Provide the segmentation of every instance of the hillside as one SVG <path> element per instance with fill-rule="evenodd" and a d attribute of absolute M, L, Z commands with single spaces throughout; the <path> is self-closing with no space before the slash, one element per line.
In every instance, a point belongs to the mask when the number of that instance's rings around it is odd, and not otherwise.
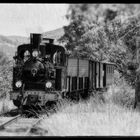
<path fill-rule="evenodd" d="M 0 35 L 0 51 L 4 52 L 9 58 L 10 59 L 12 59 L 13 55 L 14 56 L 17 46 L 24 43 L 27 44 L 25 43 L 29 43 L 29 41 L 30 41 L 28 37 L 16 36 L 6 36 Z M 63 28 L 58 28 L 58 29 L 46 32 L 43 33 L 43 37 L 46 37 L 56 39 L 60 38 L 64 33 L 64 32 Z"/>
<path fill-rule="evenodd" d="M 8 39 L 12 40 L 14 43 L 18 45 L 21 44 L 29 42 L 29 38 L 20 36 L 8 36 Z"/>
<path fill-rule="evenodd" d="M 64 33 L 64 29 L 62 28 L 58 28 L 58 29 L 46 32 L 43 33 L 43 36 L 46 37 L 55 39 L 59 39 Z"/>

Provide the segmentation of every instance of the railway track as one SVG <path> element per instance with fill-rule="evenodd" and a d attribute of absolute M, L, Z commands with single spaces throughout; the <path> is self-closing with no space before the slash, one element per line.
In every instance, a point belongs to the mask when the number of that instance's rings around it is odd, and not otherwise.
<path fill-rule="evenodd" d="M 55 113 L 53 110 L 51 111 L 42 110 L 42 113 L 45 113 L 41 115 L 40 112 L 37 112 L 33 110 L 28 110 L 26 113 L 28 112 L 29 114 L 28 115 L 23 113 L 24 114 L 19 114 L 19 111 L 17 110 L 12 110 L 9 112 L 5 112 L 1 114 L 0 115 L 0 135 L 3 136 L 30 136 L 35 135 L 43 136 L 48 134 L 49 131 L 49 135 L 53 135 L 51 131 L 49 129 L 45 130 L 40 127 L 39 126 L 40 122 L 45 118 L 41 116 L 45 115 L 47 117 L 49 117 Z M 32 117 L 27 116 L 30 114 Z M 12 116 L 11 114 L 12 111 Z"/>
<path fill-rule="evenodd" d="M 7 116 L 12 117 L 17 116 L 19 113 L 18 109 L 13 109 L 7 112 L 4 112 L 0 114 L 0 117 L 9 117 Z"/>
<path fill-rule="evenodd" d="M 14 117 L 1 117 L 0 120 L 0 135 L 3 136 L 24 136 L 37 135 L 42 136 L 47 134 L 49 132 L 46 130 L 41 129 L 41 127 L 39 127 L 40 122 L 44 119 L 43 117 L 37 118 L 24 118 L 20 115 L 18 115 Z"/>
<path fill-rule="evenodd" d="M 45 118 L 41 117 L 43 116 L 44 113 L 46 117 L 49 117 L 55 113 L 57 112 L 53 109 L 49 110 L 42 109 L 41 111 L 43 114 L 41 115 L 40 116 L 40 112 L 36 112 L 36 111 L 32 109 L 33 110 L 26 110 L 31 116 L 32 114 L 32 118 L 27 115 L 23 114 L 18 114 L 21 113 L 17 110 L 12 110 L 9 112 L 7 112 L 0 114 L 0 135 L 3 136 L 28 136 L 37 135 L 42 136 L 47 135 L 48 132 L 50 137 L 51 134 L 51 136 L 53 135 L 52 131 L 49 130 L 49 128 L 46 130 L 45 130 L 40 127 L 39 126 L 40 122 Z M 33 118 L 34 117 L 36 118 Z"/>

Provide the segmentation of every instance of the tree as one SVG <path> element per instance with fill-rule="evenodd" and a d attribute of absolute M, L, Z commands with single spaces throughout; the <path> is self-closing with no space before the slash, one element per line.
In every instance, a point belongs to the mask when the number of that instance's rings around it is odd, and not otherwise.
<path fill-rule="evenodd" d="M 0 52 L 0 97 L 5 97 L 7 93 L 9 93 L 11 89 L 12 75 L 12 64 L 13 64 L 11 60 L 10 62 L 6 55 L 2 52 Z"/>
<path fill-rule="evenodd" d="M 128 70 L 128 66 L 131 64 L 135 66 L 136 65 L 136 59 L 135 55 L 136 49 L 135 38 L 139 32 L 139 15 L 138 11 L 140 10 L 140 5 L 134 4 L 78 4 L 70 5 L 68 13 L 66 17 L 70 21 L 69 25 L 64 27 L 65 35 L 59 40 L 66 42 L 66 48 L 71 51 L 73 55 L 76 55 L 84 57 L 88 57 L 93 59 L 103 61 L 101 60 L 106 60 L 117 64 L 117 68 L 121 75 L 133 86 L 135 85 L 134 82 L 136 77 L 135 73 L 137 72 L 134 70 L 132 71 Z"/>
<path fill-rule="evenodd" d="M 74 55 L 79 55 L 85 57 L 90 57 L 98 60 L 102 60 L 103 58 L 103 53 L 102 51 L 104 47 L 106 38 L 105 37 L 103 26 L 96 22 L 98 18 L 97 13 L 93 14 L 93 4 L 91 7 L 91 4 L 79 4 L 77 5 L 70 5 L 69 10 L 70 11 L 67 16 L 66 16 L 69 21 L 70 19 L 70 23 L 69 26 L 65 26 L 64 29 L 65 33 L 63 37 L 61 39 L 60 37 L 60 42 L 64 42 L 63 41 L 67 44 L 66 45 L 65 47 L 69 50 L 72 51 Z M 99 5 L 95 3 L 94 8 L 95 9 L 97 9 Z M 100 55 L 99 55 L 98 51 L 100 50 Z"/>

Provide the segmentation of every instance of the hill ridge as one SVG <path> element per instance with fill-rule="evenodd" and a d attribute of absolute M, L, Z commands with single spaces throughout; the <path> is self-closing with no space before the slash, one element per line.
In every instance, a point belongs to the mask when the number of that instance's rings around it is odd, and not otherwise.
<path fill-rule="evenodd" d="M 9 59 L 12 59 L 13 55 L 14 56 L 17 46 L 21 45 L 19 44 L 24 44 L 25 42 L 25 44 L 30 42 L 30 38 L 28 37 L 21 36 L 15 35 L 6 36 L 4 35 L 0 35 L 0 51 L 4 53 L 8 56 Z M 61 28 L 59 28 L 45 32 L 42 33 L 43 37 L 51 38 L 54 39 L 58 40 L 62 35 L 63 37 L 64 31 L 63 27 Z"/>

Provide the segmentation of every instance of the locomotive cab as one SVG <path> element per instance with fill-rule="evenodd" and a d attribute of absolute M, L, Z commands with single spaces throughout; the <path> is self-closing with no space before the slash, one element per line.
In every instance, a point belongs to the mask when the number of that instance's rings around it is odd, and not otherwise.
<path fill-rule="evenodd" d="M 48 101 L 57 100 L 61 97 L 60 96 L 63 86 L 62 81 L 64 84 L 64 79 L 61 77 L 63 76 L 62 71 L 65 71 L 66 65 L 66 55 L 65 50 L 62 46 L 56 45 L 53 44 L 53 40 L 51 39 L 47 39 L 43 42 L 40 34 L 31 34 L 30 38 L 31 40 L 30 44 L 25 44 L 18 46 L 16 55 L 13 57 L 15 61 L 15 65 L 13 68 L 13 82 L 12 84 L 13 90 L 10 95 L 11 100 L 13 100 L 14 104 L 19 107 L 20 105 L 37 104 L 42 105 L 44 106 Z"/>

